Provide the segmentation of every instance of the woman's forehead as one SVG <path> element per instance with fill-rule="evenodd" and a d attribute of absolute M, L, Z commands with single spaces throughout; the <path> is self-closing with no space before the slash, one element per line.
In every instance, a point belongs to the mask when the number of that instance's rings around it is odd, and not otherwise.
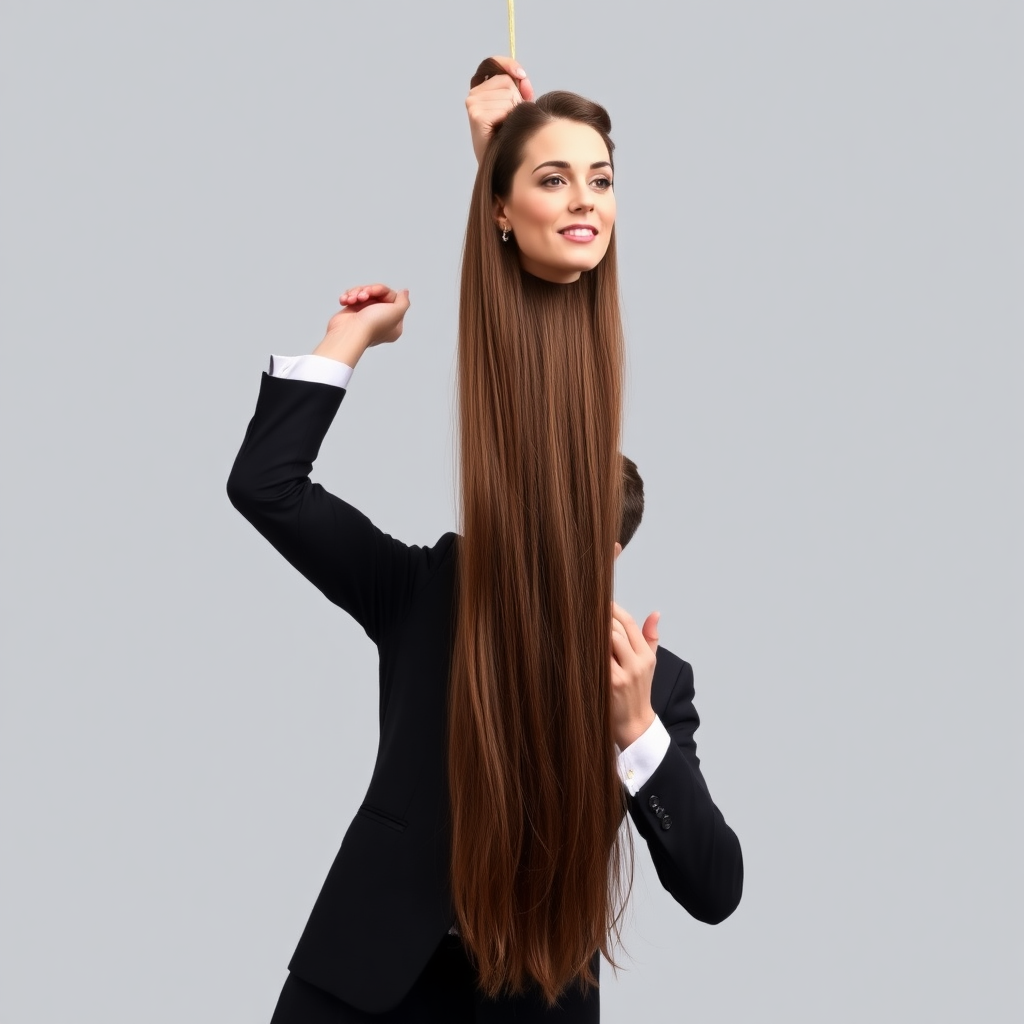
<path fill-rule="evenodd" d="M 579 122 L 560 119 L 546 124 L 529 138 L 524 147 L 524 165 L 529 174 L 544 162 L 568 162 L 574 166 L 581 165 L 587 168 L 596 163 L 610 163 L 608 149 L 600 133 L 588 125 Z"/>

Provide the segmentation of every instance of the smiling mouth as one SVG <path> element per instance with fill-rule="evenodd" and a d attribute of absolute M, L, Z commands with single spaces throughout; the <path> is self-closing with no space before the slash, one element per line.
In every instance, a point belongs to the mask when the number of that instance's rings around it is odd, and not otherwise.
<path fill-rule="evenodd" d="M 594 242 L 598 233 L 594 228 L 568 228 L 559 232 L 564 239 L 575 244 L 590 244 Z"/>

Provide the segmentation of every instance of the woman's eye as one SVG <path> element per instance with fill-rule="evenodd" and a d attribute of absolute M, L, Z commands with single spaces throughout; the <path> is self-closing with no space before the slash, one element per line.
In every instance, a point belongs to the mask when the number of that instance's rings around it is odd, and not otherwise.
<path fill-rule="evenodd" d="M 602 190 L 606 190 L 612 187 L 613 183 L 608 177 L 601 177 L 595 180 L 590 184 Z M 542 180 L 542 184 L 546 186 L 554 184 L 565 184 L 565 179 L 559 175 L 553 175 Z"/>

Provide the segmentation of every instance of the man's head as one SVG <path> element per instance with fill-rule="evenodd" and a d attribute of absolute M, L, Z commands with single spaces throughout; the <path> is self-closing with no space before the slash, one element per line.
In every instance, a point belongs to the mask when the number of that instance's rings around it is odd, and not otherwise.
<path fill-rule="evenodd" d="M 619 539 L 615 546 L 616 558 L 633 537 L 642 519 L 644 508 L 644 493 L 643 482 L 636 465 L 632 460 L 622 455 L 623 475 L 623 504 L 619 535 Z"/>

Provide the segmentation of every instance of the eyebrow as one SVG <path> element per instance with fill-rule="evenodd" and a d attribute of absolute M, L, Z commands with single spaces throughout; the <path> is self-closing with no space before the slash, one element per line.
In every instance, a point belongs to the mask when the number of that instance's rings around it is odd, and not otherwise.
<path fill-rule="evenodd" d="M 568 170 L 571 166 L 569 162 L 562 160 L 551 160 L 542 163 L 533 169 L 533 173 L 546 166 L 550 166 Z M 611 168 L 611 163 L 607 161 L 601 161 L 590 164 L 590 169 L 596 169 L 604 167 Z"/>

